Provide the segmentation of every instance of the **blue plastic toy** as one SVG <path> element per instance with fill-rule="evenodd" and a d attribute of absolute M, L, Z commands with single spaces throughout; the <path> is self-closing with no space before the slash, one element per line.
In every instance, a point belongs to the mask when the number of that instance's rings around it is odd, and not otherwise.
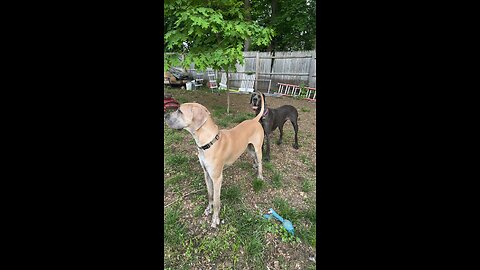
<path fill-rule="evenodd" d="M 282 222 L 283 227 L 290 233 L 293 235 L 294 235 L 294 228 L 292 223 L 288 220 L 284 219 L 279 215 L 271 208 L 270 207 L 268 214 L 265 214 L 264 217 L 268 219 L 272 216 L 274 217 L 281 222 Z"/>

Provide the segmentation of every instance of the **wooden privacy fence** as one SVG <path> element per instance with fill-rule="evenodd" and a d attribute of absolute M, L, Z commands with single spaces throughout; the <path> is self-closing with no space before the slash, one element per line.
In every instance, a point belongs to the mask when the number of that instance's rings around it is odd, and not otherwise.
<path fill-rule="evenodd" d="M 248 74 L 255 73 L 255 90 L 274 92 L 278 91 L 278 83 L 284 83 L 316 88 L 316 51 L 312 51 L 276 52 L 274 55 L 268 52 L 244 52 L 245 63 L 242 65 L 236 64 L 237 72 L 229 72 L 229 86 L 233 88 L 240 88 L 241 82 L 246 72 Z M 217 78 L 221 78 L 223 71 L 217 71 Z M 194 64 L 192 64 L 190 72 L 195 71 Z M 206 73 L 204 79 L 208 79 Z"/>
<path fill-rule="evenodd" d="M 230 80 L 230 85 L 234 88 L 238 88 L 243 77 L 243 73 L 256 73 L 255 90 L 267 91 L 270 90 L 270 92 L 278 90 L 278 83 L 285 83 L 299 85 L 303 85 L 307 87 L 316 87 L 316 51 L 297 51 L 295 52 L 277 52 L 273 55 L 267 52 L 244 52 L 245 61 L 244 65 L 236 65 L 237 73 L 231 73 Z"/>

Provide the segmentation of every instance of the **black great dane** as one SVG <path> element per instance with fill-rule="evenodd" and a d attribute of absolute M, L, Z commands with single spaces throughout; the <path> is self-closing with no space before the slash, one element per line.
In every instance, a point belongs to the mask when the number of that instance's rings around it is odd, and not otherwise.
<path fill-rule="evenodd" d="M 297 122 L 298 118 L 298 111 L 293 106 L 289 105 L 284 105 L 275 109 L 267 108 L 265 96 L 262 92 L 264 102 L 265 110 L 263 115 L 260 119 L 260 122 L 264 130 L 265 136 L 264 144 L 266 144 L 266 152 L 264 156 L 264 160 L 266 161 L 270 160 L 270 142 L 269 135 L 278 127 L 280 132 L 280 136 L 277 142 L 278 145 L 282 144 L 283 130 L 284 123 L 288 120 L 292 123 L 295 133 L 295 142 L 292 146 L 296 149 L 299 149 L 298 142 L 298 126 Z M 250 100 L 250 104 L 252 105 L 252 109 L 256 111 L 256 115 L 258 115 L 262 107 L 260 93 L 253 93 Z"/>

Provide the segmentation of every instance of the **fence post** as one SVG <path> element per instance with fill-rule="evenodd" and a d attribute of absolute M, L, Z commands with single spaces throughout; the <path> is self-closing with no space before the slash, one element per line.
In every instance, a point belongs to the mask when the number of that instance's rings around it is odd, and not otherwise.
<path fill-rule="evenodd" d="M 256 54 L 256 58 L 255 71 L 255 83 L 254 81 L 255 87 L 255 92 L 258 92 L 258 83 L 259 67 L 259 53 L 257 50 Z"/>
<path fill-rule="evenodd" d="M 309 69 L 308 84 L 309 87 L 316 87 L 316 51 L 315 49 L 312 53 L 312 57 L 310 63 Z M 315 77 L 315 83 L 314 80 L 314 75 Z"/>

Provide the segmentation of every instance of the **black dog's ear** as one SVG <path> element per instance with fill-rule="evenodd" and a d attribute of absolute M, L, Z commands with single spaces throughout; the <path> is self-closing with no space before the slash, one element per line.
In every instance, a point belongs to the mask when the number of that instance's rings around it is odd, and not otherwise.
<path fill-rule="evenodd" d="M 263 97 L 264 106 L 266 109 L 267 104 L 266 106 L 266 99 L 264 93 L 261 93 Z"/>

